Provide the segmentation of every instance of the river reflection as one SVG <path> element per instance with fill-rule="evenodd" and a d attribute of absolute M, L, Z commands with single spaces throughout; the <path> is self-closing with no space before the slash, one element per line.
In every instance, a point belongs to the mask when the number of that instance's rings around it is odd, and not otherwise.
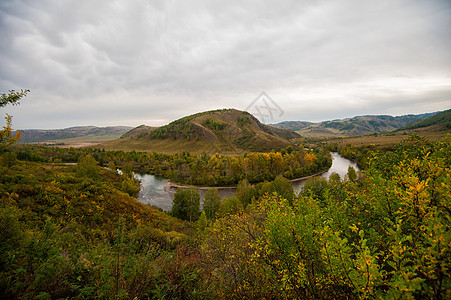
<path fill-rule="evenodd" d="M 145 204 L 157 207 L 165 211 L 170 211 L 172 206 L 172 201 L 177 188 L 170 188 L 168 184 L 167 184 L 169 180 L 162 177 L 148 174 L 135 174 L 135 178 L 141 182 L 141 188 L 137 200 Z M 336 152 L 332 152 L 332 159 L 333 159 L 331 168 L 320 176 L 327 178 L 333 173 L 338 173 L 343 180 L 348 171 L 348 167 L 351 166 L 357 171 L 359 171 L 356 163 L 345 158 Z M 235 189 L 218 189 L 221 198 L 230 197 L 235 193 Z M 294 190 L 299 193 L 306 180 L 298 181 L 292 183 Z M 201 199 L 201 207 L 203 202 L 206 191 L 206 189 L 198 189 Z"/>
<path fill-rule="evenodd" d="M 349 166 L 352 166 L 358 173 L 359 169 L 357 165 L 354 161 L 347 159 L 338 153 L 336 152 L 331 152 L 332 158 L 332 164 L 330 169 L 326 172 L 319 176 L 326 178 L 327 180 L 332 173 L 336 173 L 340 175 L 341 179 L 343 180 L 348 171 Z M 299 193 L 307 180 L 304 180 L 300 181 L 292 182 L 293 189 L 298 193 Z"/>
<path fill-rule="evenodd" d="M 137 200 L 145 204 L 151 205 L 160 208 L 165 211 L 169 211 L 171 209 L 173 196 L 169 192 L 165 190 L 165 186 L 169 180 L 162 177 L 148 174 L 139 174 L 135 173 L 134 177 L 141 182 L 141 189 L 138 196 Z"/>
<path fill-rule="evenodd" d="M 165 211 L 170 211 L 172 207 L 172 200 L 174 199 L 174 195 L 177 189 L 168 185 L 169 180 L 165 178 L 158 176 L 147 174 L 139 174 L 135 173 L 135 178 L 141 182 L 141 189 L 138 196 L 137 200 L 145 204 L 157 207 Z M 218 191 L 221 198 L 226 198 L 233 196 L 235 192 L 235 189 L 219 189 Z M 207 189 L 198 189 L 200 196 L 201 208 L 203 203 Z"/>

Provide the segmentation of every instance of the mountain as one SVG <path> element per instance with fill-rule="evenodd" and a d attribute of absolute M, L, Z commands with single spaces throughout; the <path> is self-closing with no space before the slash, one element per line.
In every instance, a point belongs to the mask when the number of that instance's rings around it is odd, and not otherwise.
<path fill-rule="evenodd" d="M 302 130 L 301 129 L 314 124 L 316 123 L 305 121 L 284 121 L 276 124 L 268 124 L 271 126 L 282 129 L 286 129 L 294 131 Z"/>
<path fill-rule="evenodd" d="M 451 109 L 448 109 L 448 110 L 440 112 L 434 115 L 416 123 L 406 126 L 400 129 L 401 130 L 410 130 L 423 128 L 427 127 L 441 125 L 445 125 L 443 126 L 451 130 Z"/>
<path fill-rule="evenodd" d="M 261 123 L 250 113 L 233 109 L 223 109 L 212 111 L 203 112 L 181 118 L 164 126 L 155 128 L 142 125 L 129 131 L 119 139 L 104 143 L 100 146 L 109 149 L 115 149 L 147 151 L 166 153 L 175 153 L 184 151 L 194 153 L 237 153 L 247 151 L 267 151 L 284 148 L 291 144 L 290 139 L 301 137 L 292 131 L 272 127 Z"/>
<path fill-rule="evenodd" d="M 64 129 L 60 129 L 42 130 L 38 129 L 20 130 L 21 134 L 21 143 L 57 143 L 94 142 L 99 142 L 118 138 L 131 129 L 133 127 L 122 126 L 106 127 L 84 126 L 80 126 L 76 127 L 72 127 Z"/>
<path fill-rule="evenodd" d="M 421 121 L 438 113 L 438 112 L 415 115 L 394 116 L 384 115 L 374 115 L 358 116 L 351 118 L 321 122 L 312 124 L 304 127 L 296 131 L 296 132 L 305 137 L 328 137 L 333 136 L 337 137 L 356 136 L 378 133 L 387 133 Z"/>

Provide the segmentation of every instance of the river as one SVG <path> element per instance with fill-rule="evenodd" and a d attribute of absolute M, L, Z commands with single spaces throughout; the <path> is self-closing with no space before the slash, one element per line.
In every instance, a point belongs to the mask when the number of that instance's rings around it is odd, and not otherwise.
<path fill-rule="evenodd" d="M 177 188 L 170 188 L 168 184 L 168 179 L 158 176 L 147 174 L 139 174 L 135 173 L 135 178 L 141 182 L 141 188 L 137 200 L 141 202 L 161 209 L 164 211 L 170 211 L 172 206 L 172 201 Z M 331 168 L 320 176 L 327 178 L 333 173 L 338 173 L 343 180 L 348 171 L 348 167 L 351 166 L 357 171 L 359 171 L 356 163 L 343 157 L 338 153 L 332 151 L 332 164 Z M 219 189 L 218 192 L 222 198 L 232 196 L 236 190 L 232 189 Z M 292 182 L 293 188 L 298 194 L 306 180 L 302 180 L 300 181 Z M 202 205 L 206 191 L 205 189 L 198 189 L 201 199 L 201 205 Z"/>

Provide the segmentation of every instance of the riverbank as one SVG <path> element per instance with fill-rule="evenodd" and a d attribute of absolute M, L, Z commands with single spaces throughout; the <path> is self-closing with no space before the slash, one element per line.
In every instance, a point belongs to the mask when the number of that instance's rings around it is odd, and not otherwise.
<path fill-rule="evenodd" d="M 174 182 L 168 181 L 165 185 L 165 189 L 172 189 L 183 188 L 183 189 L 190 188 L 194 188 L 200 190 L 218 189 L 219 190 L 235 190 L 236 186 L 229 187 L 219 186 L 220 187 L 214 186 L 201 186 L 185 185 L 181 185 Z M 328 169 L 321 172 L 311 175 L 303 177 L 290 180 L 288 181 L 291 182 L 296 182 L 306 180 L 315 177 L 320 176 L 325 173 L 330 169 Z"/>
<path fill-rule="evenodd" d="M 214 186 L 210 187 L 206 186 L 194 186 L 182 185 L 172 182 L 168 181 L 165 185 L 164 189 L 170 189 L 185 188 L 183 189 L 190 188 L 194 188 L 200 190 L 218 189 L 219 190 L 232 190 L 236 189 L 236 186 L 228 187 L 218 187 Z"/>
<path fill-rule="evenodd" d="M 296 182 L 305 180 L 311 178 L 315 177 L 320 176 L 329 171 L 330 168 L 328 168 L 328 169 L 318 173 L 311 175 L 303 177 L 290 180 L 288 181 L 291 182 Z"/>

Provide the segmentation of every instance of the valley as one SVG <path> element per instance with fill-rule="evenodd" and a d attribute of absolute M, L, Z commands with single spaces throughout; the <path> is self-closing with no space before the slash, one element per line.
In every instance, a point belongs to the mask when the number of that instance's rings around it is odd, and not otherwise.
<path fill-rule="evenodd" d="M 37 143 L 18 143 L 4 131 L 8 145 L 0 151 L 0 298 L 147 298 L 210 299 L 277 298 L 283 293 L 284 298 L 328 298 L 359 299 L 364 295 L 388 299 L 406 296 L 416 298 L 443 297 L 451 285 L 449 236 L 450 182 L 450 111 L 439 112 L 428 118 L 387 133 L 375 132 L 366 135 L 337 137 L 333 135 L 318 137 L 302 136 L 287 129 L 279 129 L 262 124 L 249 113 L 236 110 L 217 110 L 191 115 L 161 127 L 137 126 L 108 141 L 102 141 L 107 135 L 99 132 L 99 143 L 93 147 L 70 148 L 70 143 L 50 146 Z M 53 141 L 90 139 L 97 135 L 88 133 L 75 137 L 60 136 Z M 227 193 L 221 193 L 215 187 L 227 186 Z M 324 174 L 299 181 L 295 178 L 312 176 L 319 173 Z"/>

